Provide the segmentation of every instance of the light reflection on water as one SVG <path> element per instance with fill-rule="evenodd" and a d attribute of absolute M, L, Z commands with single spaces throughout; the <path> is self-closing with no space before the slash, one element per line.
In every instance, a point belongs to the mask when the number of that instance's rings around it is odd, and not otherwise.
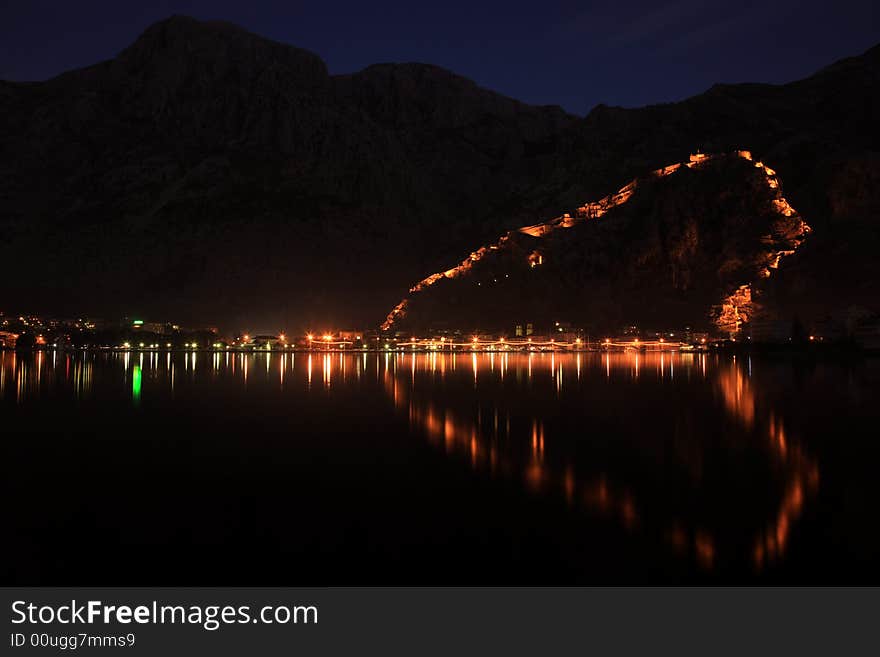
<path fill-rule="evenodd" d="M 555 499 L 588 517 L 597 517 L 638 539 L 663 543 L 674 558 L 689 560 L 707 572 L 724 563 L 747 561 L 756 573 L 782 560 L 791 545 L 793 529 L 820 490 L 820 466 L 770 395 L 762 395 L 750 359 L 680 353 L 381 353 L 133 353 L 1 352 L 0 357 L 0 401 L 18 406 L 59 399 L 98 403 L 110 398 L 148 413 L 152 405 L 198 389 L 205 396 L 222 387 L 224 397 L 277 394 L 336 398 L 344 415 L 348 396 L 369 385 L 383 390 L 391 411 L 407 422 L 411 435 L 482 476 L 517 482 L 530 494 Z M 769 477 L 767 503 L 738 509 L 740 490 L 720 491 L 708 473 L 729 460 L 743 480 L 733 485 L 748 491 L 753 466 Z M 742 450 L 760 463 L 743 466 Z M 725 512 L 734 507 L 737 518 L 728 522 Z"/>
<path fill-rule="evenodd" d="M 494 408 L 491 429 L 481 419 L 459 414 L 432 394 L 429 387 L 419 396 L 413 375 L 409 385 L 397 375 L 394 367 L 386 367 L 384 380 L 387 391 L 399 411 L 407 413 L 411 426 L 422 429 L 430 441 L 447 453 L 465 456 L 473 468 L 519 478 L 533 492 L 562 494 L 569 504 L 580 505 L 613 518 L 628 531 L 636 530 L 641 514 L 635 493 L 625 487 L 615 486 L 613 478 L 605 473 L 591 479 L 578 477 L 570 462 L 548 463 L 545 457 L 547 439 L 544 421 L 539 415 L 532 419 L 529 434 L 530 449 L 526 459 L 517 459 L 516 451 L 510 448 L 510 411 L 506 413 L 499 433 L 498 408 Z M 799 445 L 786 443 L 784 423 L 771 412 L 758 434 L 767 457 L 783 474 L 785 491 L 770 524 L 755 531 L 752 561 L 757 569 L 785 554 L 790 529 L 801 513 L 806 498 L 815 494 L 819 481 L 819 466 Z M 514 356 L 518 361 L 526 359 L 526 378 L 551 378 L 557 395 L 562 392 L 565 364 L 573 359 L 580 380 L 583 359 L 604 364 L 605 379 L 637 380 L 648 373 L 661 381 L 674 380 L 676 361 L 686 377 L 707 378 L 708 355 L 686 356 L 665 353 L 646 355 L 635 353 L 598 356 L 592 354 L 560 357 L 540 355 Z M 757 396 L 746 375 L 734 362 L 716 366 L 714 383 L 728 413 L 749 432 L 756 423 Z M 676 552 L 691 552 L 702 567 L 712 569 L 719 546 L 711 531 L 698 526 L 686 527 L 678 521 L 673 521 L 662 533 Z M 488 367 L 474 354 L 471 359 L 475 385 L 481 370 L 484 376 L 494 373 L 494 355 L 488 355 Z M 497 377 L 502 381 L 510 358 L 505 353 Z M 409 360 L 413 374 L 420 356 L 402 355 L 401 362 Z M 517 374 L 523 363 L 517 362 Z M 437 370 L 431 362 L 431 374 Z"/>

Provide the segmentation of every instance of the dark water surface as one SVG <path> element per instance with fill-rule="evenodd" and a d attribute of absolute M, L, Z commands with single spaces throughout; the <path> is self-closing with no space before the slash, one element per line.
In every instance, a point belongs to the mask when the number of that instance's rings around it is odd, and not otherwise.
<path fill-rule="evenodd" d="M 210 584 L 544 584 L 709 582 L 880 583 L 880 531 L 877 527 L 880 396 L 880 360 L 847 361 L 676 354 L 379 354 L 49 353 L 0 353 L 4 480 L 2 584 L 179 585 Z"/>

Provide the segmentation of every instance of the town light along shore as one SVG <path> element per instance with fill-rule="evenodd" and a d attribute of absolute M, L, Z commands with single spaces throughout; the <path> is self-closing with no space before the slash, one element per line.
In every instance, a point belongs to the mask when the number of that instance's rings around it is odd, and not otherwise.
<path fill-rule="evenodd" d="M 390 330 L 397 320 L 405 316 L 411 297 L 443 279 L 453 279 L 467 272 L 488 254 L 501 249 L 514 233 L 520 233 L 541 239 L 556 230 L 569 228 L 583 222 L 598 219 L 609 211 L 626 203 L 632 197 L 640 178 L 635 178 L 616 192 L 600 199 L 577 208 L 574 215 L 566 213 L 547 222 L 522 227 L 504 235 L 492 244 L 477 249 L 458 265 L 442 272 L 435 273 L 421 280 L 409 289 L 409 295 L 392 309 L 381 326 L 381 330 Z M 799 225 L 798 233 L 791 241 L 792 248 L 768 252 L 766 265 L 758 274 L 763 278 L 769 277 L 772 269 L 777 269 L 782 258 L 795 252 L 811 229 L 782 195 L 776 172 L 759 161 L 755 161 L 749 150 L 737 150 L 732 155 L 753 162 L 764 174 L 767 185 L 774 193 L 773 206 L 779 214 L 796 219 Z M 746 281 L 728 295 L 715 308 L 714 323 L 719 330 L 732 334 L 739 332 L 752 316 L 754 307 L 751 283 Z M 689 161 L 681 163 L 674 163 L 651 172 L 646 177 L 660 178 L 668 176 L 679 170 L 682 166 L 693 169 L 725 155 L 696 153 L 689 156 Z M 541 263 L 541 256 L 532 254 L 529 263 L 532 267 Z M 769 235 L 764 238 L 767 242 L 773 242 L 773 237 Z"/>

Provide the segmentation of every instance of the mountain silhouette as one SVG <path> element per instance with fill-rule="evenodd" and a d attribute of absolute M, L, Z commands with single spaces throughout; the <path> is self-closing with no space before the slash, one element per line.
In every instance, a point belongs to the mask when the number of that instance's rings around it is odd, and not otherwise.
<path fill-rule="evenodd" d="M 55 314 L 138 315 L 228 326 L 307 327 L 379 324 L 415 281 L 460 262 L 471 251 L 517 228 L 550 220 L 697 151 L 720 154 L 746 150 L 777 173 L 784 195 L 813 232 L 762 286 L 762 308 L 769 312 L 807 317 L 837 312 L 851 305 L 878 308 L 879 180 L 878 138 L 880 47 L 830 66 L 807 79 L 784 85 L 720 85 L 683 102 L 632 109 L 599 106 L 581 118 L 554 107 L 533 107 L 482 88 L 454 73 L 426 64 L 377 64 L 354 74 L 331 76 L 317 55 L 254 35 L 233 25 L 176 16 L 154 25 L 116 58 L 39 83 L 0 82 L 0 249 L 5 306 Z M 694 289 L 694 312 L 708 304 L 707 276 L 721 289 L 734 283 L 716 272 L 733 271 L 755 255 L 753 235 L 738 235 L 733 211 L 760 213 L 768 194 L 743 162 L 730 162 L 688 179 L 641 187 L 638 202 L 626 210 L 628 226 L 654 226 L 649 217 L 661 217 L 666 236 L 652 245 L 622 230 L 591 245 L 610 261 L 602 271 L 573 256 L 563 285 L 544 281 L 544 312 L 576 317 L 586 297 L 571 294 L 573 281 L 601 278 L 607 299 L 619 298 L 616 280 L 675 281 L 666 287 L 686 296 Z M 641 249 L 687 251 L 695 229 L 705 243 L 748 244 L 742 252 L 725 247 L 693 266 L 694 285 L 680 290 L 681 271 L 671 272 L 668 257 L 649 258 Z M 578 254 L 578 243 L 559 233 L 559 252 Z M 628 322 L 648 321 L 636 307 L 613 318 Z M 477 320 L 463 312 L 441 318 L 450 323 Z M 711 202 L 715 193 L 738 196 L 738 201 Z M 593 317 L 612 306 L 591 303 Z M 707 212 L 692 211 L 699 197 Z M 647 267 L 635 277 L 619 274 Z M 492 323 L 513 321 L 499 313 Z"/>

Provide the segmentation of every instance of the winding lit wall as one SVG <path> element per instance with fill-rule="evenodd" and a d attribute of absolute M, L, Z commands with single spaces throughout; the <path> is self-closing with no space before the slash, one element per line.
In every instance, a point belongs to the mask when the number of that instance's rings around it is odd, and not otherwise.
<path fill-rule="evenodd" d="M 382 330 L 389 330 L 397 321 L 405 316 L 412 295 L 419 293 L 443 279 L 457 278 L 471 270 L 473 266 L 487 255 L 504 247 L 514 233 L 520 233 L 542 239 L 556 230 L 569 228 L 584 222 L 600 218 L 612 209 L 625 204 L 633 195 L 640 181 L 637 177 L 616 192 L 597 201 L 588 203 L 578 208 L 573 216 L 567 213 L 548 222 L 523 227 L 507 233 L 492 244 L 479 248 L 456 266 L 442 272 L 437 272 L 423 279 L 410 288 L 408 296 L 393 308 L 381 326 Z M 754 165 L 764 173 L 767 186 L 774 192 L 773 206 L 780 215 L 797 219 L 799 228 L 790 240 L 790 248 L 767 252 L 765 264 L 758 274 L 763 278 L 769 277 L 772 270 L 778 268 L 781 259 L 793 253 L 809 233 L 811 229 L 782 195 L 776 171 L 755 160 Z M 724 333 L 735 334 L 752 318 L 755 309 L 751 284 L 747 282 L 741 285 L 722 300 L 713 310 L 713 320 L 716 327 Z M 662 178 L 675 173 L 683 167 L 696 168 L 725 155 L 696 153 L 690 156 L 688 162 L 671 164 L 651 172 L 649 177 Z M 529 265 L 533 267 L 542 264 L 543 258 L 537 251 L 529 255 Z M 753 161 L 751 151 L 735 151 L 734 156 Z M 775 241 L 771 234 L 761 238 L 769 244 Z"/>

